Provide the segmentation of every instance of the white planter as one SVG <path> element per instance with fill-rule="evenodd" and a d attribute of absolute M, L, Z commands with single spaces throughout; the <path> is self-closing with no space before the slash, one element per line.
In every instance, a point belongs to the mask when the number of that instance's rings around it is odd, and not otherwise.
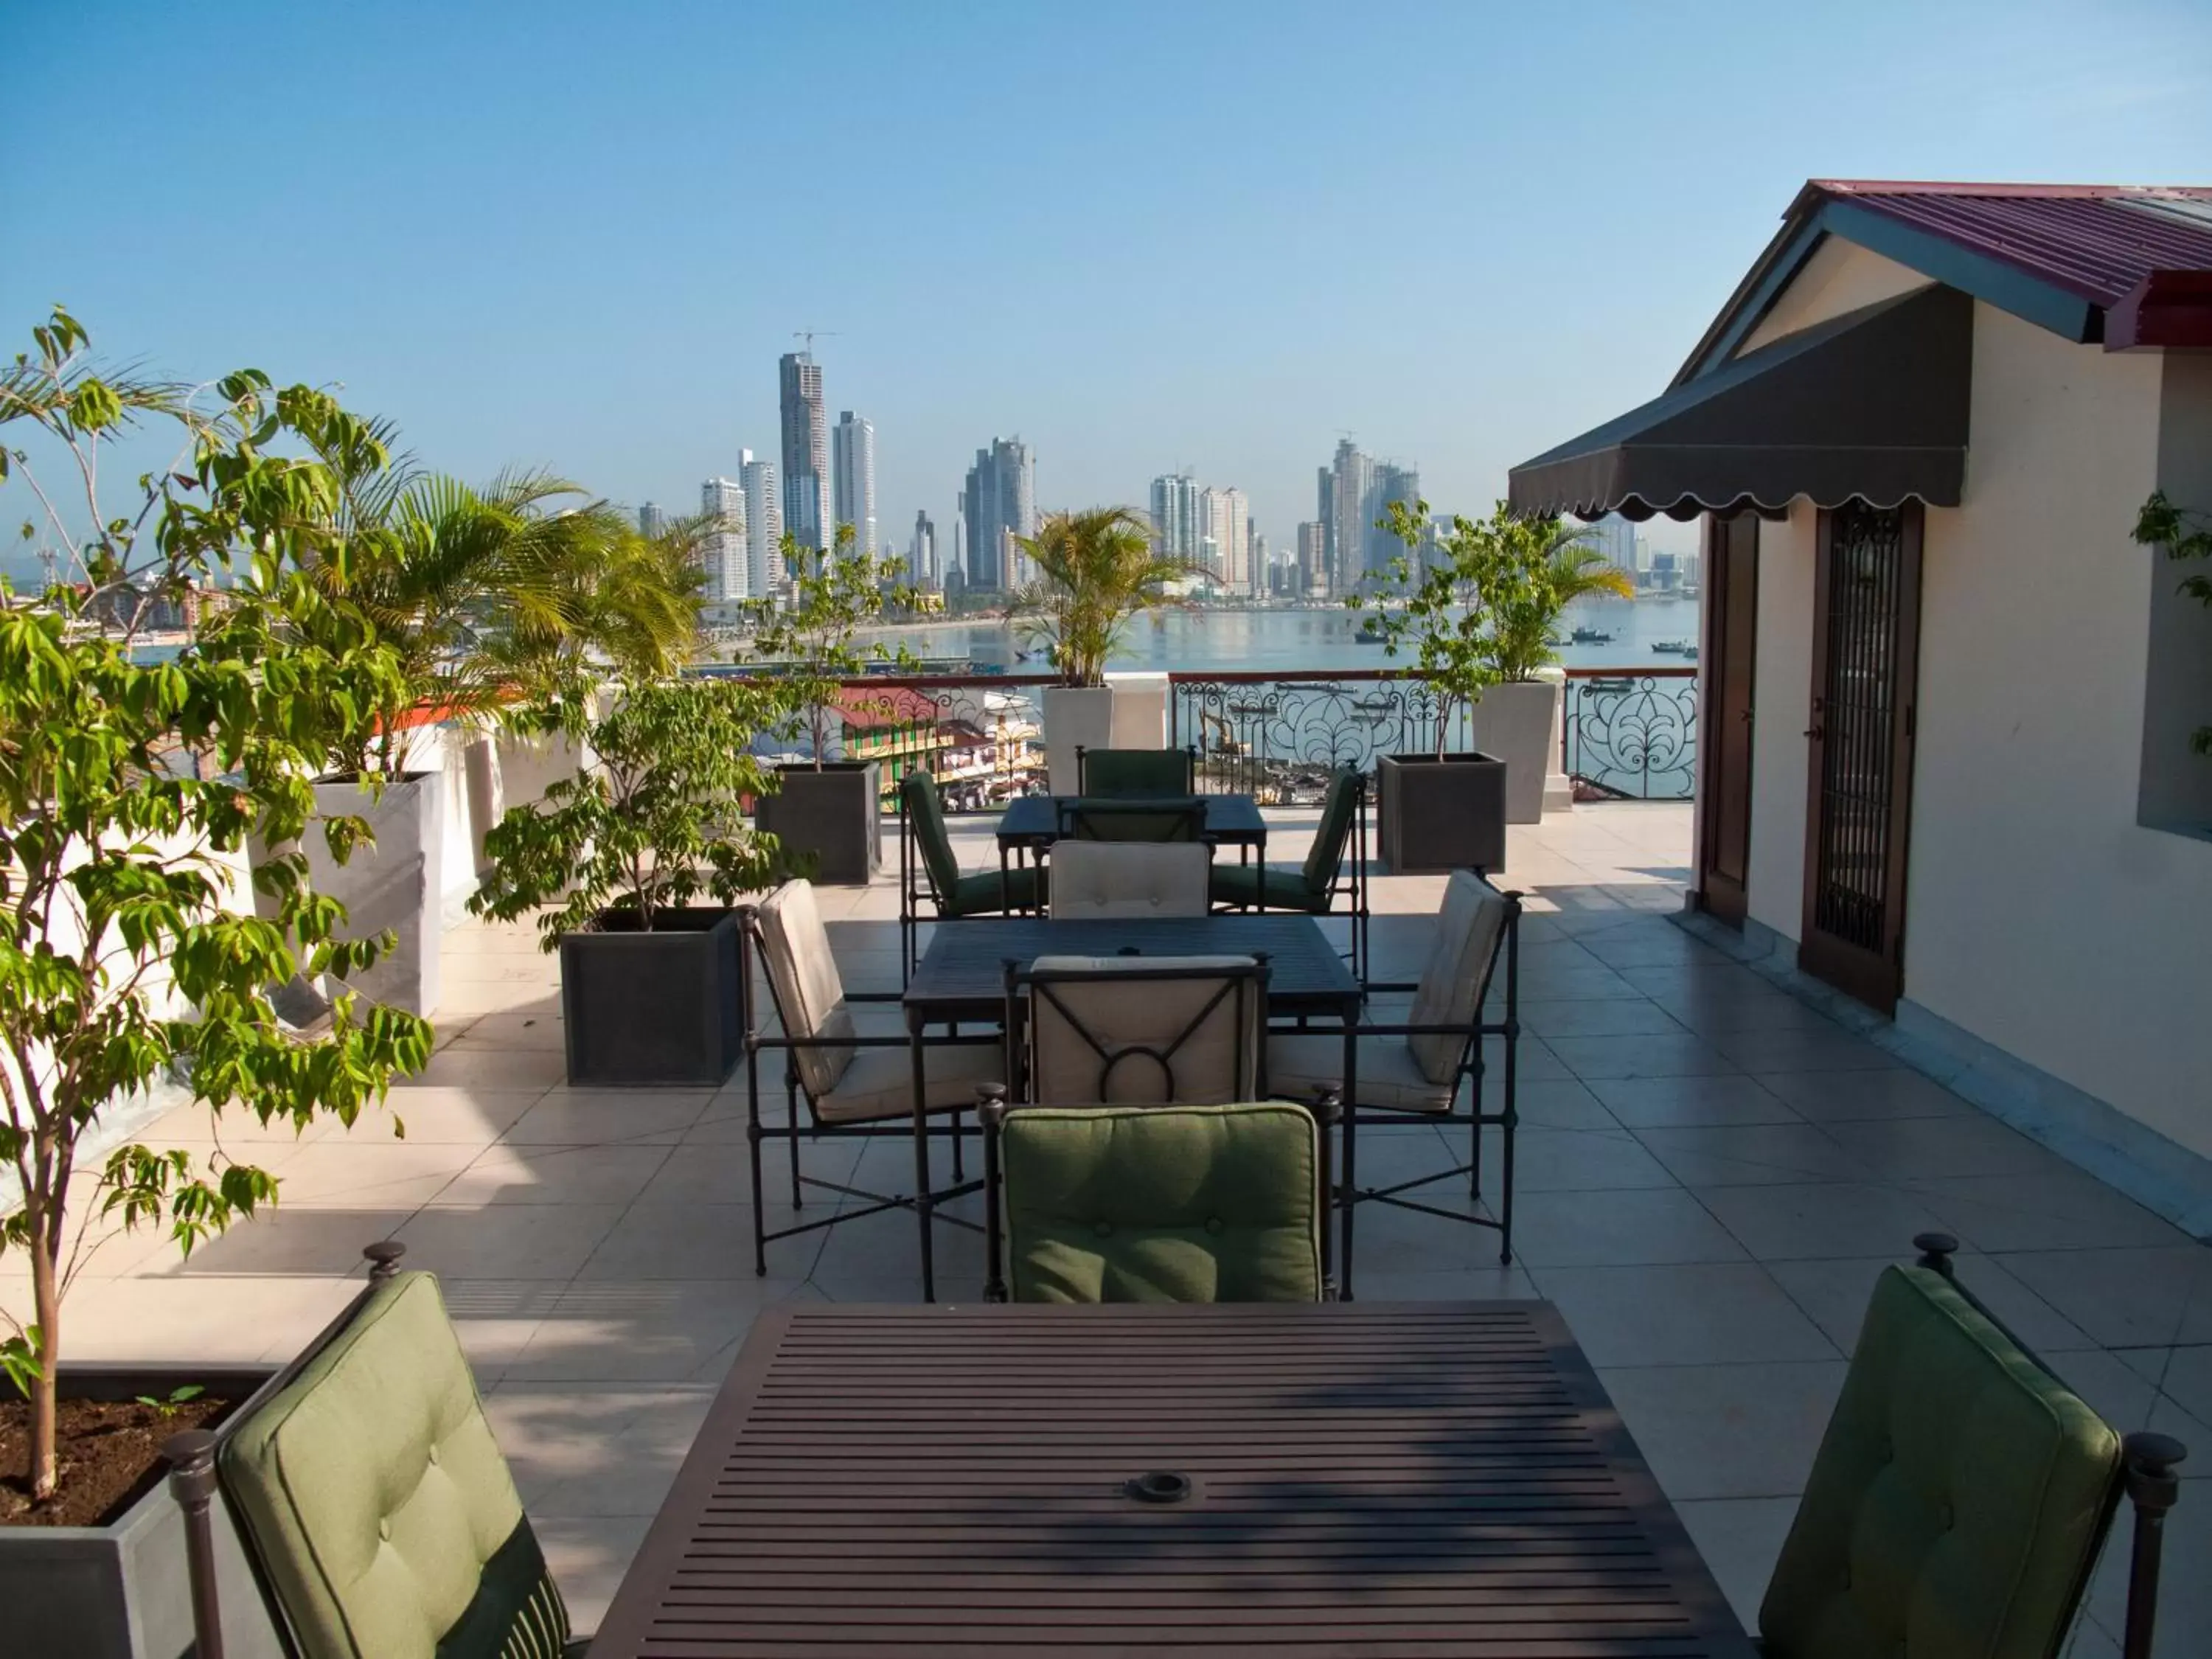
<path fill-rule="evenodd" d="M 1501 758 L 1506 764 L 1505 814 L 1508 823 L 1539 823 L 1547 804 L 1547 780 L 1559 770 L 1560 686 L 1555 683 L 1540 680 L 1496 684 L 1485 690 L 1471 713 L 1472 743 L 1477 750 Z"/>
<path fill-rule="evenodd" d="M 1053 686 L 1043 690 L 1043 725 L 1049 772 L 1049 791 L 1055 795 L 1071 796 L 1079 793 L 1077 749 L 1112 747 L 1115 741 L 1114 716 L 1115 693 L 1109 688 Z"/>
<path fill-rule="evenodd" d="M 365 998 L 420 1015 L 434 1012 L 441 992 L 442 872 L 445 829 L 444 776 L 438 773 L 416 773 L 388 785 L 375 799 L 352 780 L 317 781 L 318 815 L 363 817 L 374 834 L 374 847 L 358 847 L 343 866 L 331 857 L 319 824 L 311 827 L 304 843 L 313 888 L 344 903 L 349 915 L 341 937 L 356 939 L 390 929 L 396 936 L 395 946 L 349 986 Z"/>
<path fill-rule="evenodd" d="M 1166 675 L 1157 673 L 1121 673 L 1108 676 L 1109 690 L 1113 693 L 1110 744 L 1114 748 L 1157 750 L 1165 747 L 1170 682 Z"/>
<path fill-rule="evenodd" d="M 510 807 L 532 804 L 542 799 L 550 784 L 577 775 L 583 769 L 579 746 L 563 733 L 526 737 L 501 733 L 472 741 L 465 754 L 468 811 L 474 868 L 479 878 L 488 873 L 491 863 L 483 848 L 484 836 Z"/>

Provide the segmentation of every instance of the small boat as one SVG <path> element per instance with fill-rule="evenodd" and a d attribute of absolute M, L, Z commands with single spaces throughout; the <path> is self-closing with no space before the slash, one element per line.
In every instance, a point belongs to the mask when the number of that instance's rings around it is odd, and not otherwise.
<path fill-rule="evenodd" d="M 1696 649 L 1691 642 L 1684 641 L 1664 641 L 1654 642 L 1650 648 L 1656 653 L 1671 654 L 1689 654 Z"/>
<path fill-rule="evenodd" d="M 1572 630 L 1571 642 L 1577 644 L 1611 644 L 1613 641 L 1613 634 L 1606 631 L 1585 626 L 1578 626 Z"/>
<path fill-rule="evenodd" d="M 1694 663 L 1698 659 L 1699 649 L 1696 645 L 1690 645 L 1686 647 L 1682 653 L 1686 661 Z"/>
<path fill-rule="evenodd" d="M 1362 626 L 1355 636 L 1355 642 L 1364 644 L 1383 644 L 1388 642 L 1388 636 L 1371 623 Z"/>

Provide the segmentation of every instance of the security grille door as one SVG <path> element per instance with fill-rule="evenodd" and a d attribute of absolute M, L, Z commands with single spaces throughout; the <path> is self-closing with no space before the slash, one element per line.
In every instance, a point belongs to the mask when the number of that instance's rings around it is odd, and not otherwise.
<path fill-rule="evenodd" d="M 1809 800 L 1801 968 L 1885 1012 L 1893 1011 L 1901 990 L 1904 912 L 1912 766 L 1923 521 L 1918 503 L 1881 510 L 1856 501 L 1820 514 L 1808 771 Z"/>

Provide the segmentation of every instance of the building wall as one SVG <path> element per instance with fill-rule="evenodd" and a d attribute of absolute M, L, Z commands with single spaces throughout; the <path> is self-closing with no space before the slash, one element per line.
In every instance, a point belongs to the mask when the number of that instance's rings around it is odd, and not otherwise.
<path fill-rule="evenodd" d="M 1738 350 L 1738 356 L 1808 326 L 1865 306 L 1929 285 L 1929 279 L 1919 272 L 1832 234 L 1823 241 Z"/>

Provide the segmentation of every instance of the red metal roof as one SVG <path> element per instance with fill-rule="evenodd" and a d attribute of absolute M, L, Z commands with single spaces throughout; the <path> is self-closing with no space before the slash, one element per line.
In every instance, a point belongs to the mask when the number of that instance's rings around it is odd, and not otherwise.
<path fill-rule="evenodd" d="M 1804 195 L 1843 199 L 2005 263 L 2039 281 L 2108 308 L 2137 289 L 2155 270 L 2212 270 L 2212 188 L 1817 179 L 1808 182 Z"/>

